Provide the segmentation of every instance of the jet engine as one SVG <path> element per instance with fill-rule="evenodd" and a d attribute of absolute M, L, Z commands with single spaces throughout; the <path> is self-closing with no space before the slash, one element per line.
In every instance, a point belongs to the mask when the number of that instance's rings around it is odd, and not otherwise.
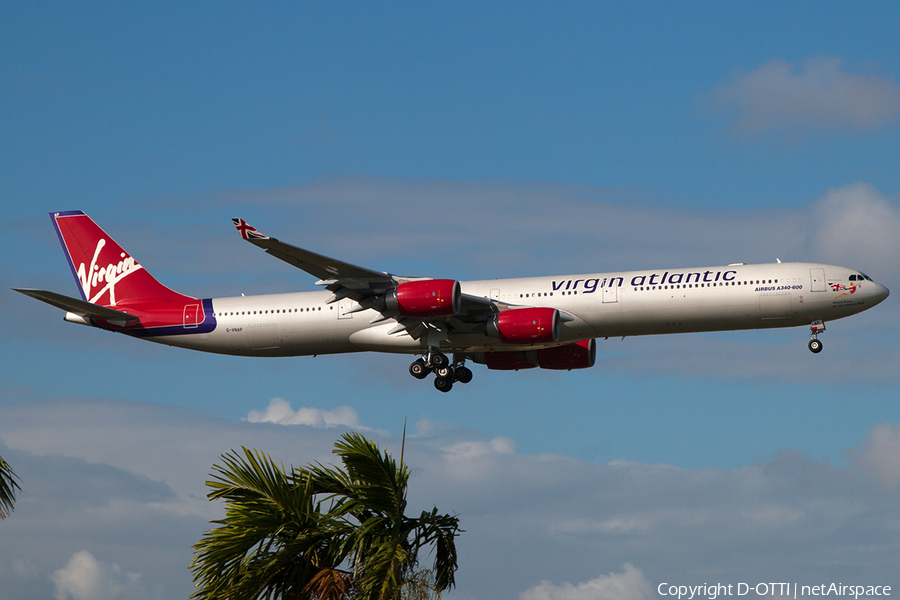
<path fill-rule="evenodd" d="M 594 339 L 590 339 L 556 347 L 536 350 L 501 352 L 477 352 L 472 355 L 472 360 L 477 363 L 484 364 L 491 370 L 518 370 L 538 367 L 546 369 L 565 370 L 588 368 L 594 366 L 596 353 L 596 343 Z"/>
<path fill-rule="evenodd" d="M 385 296 L 385 304 L 387 308 L 398 311 L 401 316 L 416 317 L 430 317 L 451 316 L 457 314 L 461 307 L 461 289 L 458 281 L 446 279 L 431 279 L 425 280 L 405 282 L 398 285 L 396 289 Z"/>
<path fill-rule="evenodd" d="M 556 347 L 537 350 L 538 365 L 543 369 L 566 370 L 588 368 L 594 366 L 596 353 L 596 343 L 595 339 L 591 339 Z"/>
<path fill-rule="evenodd" d="M 542 343 L 555 342 L 559 339 L 560 327 L 560 317 L 558 309 L 542 307 L 531 308 L 511 309 L 500 312 L 496 317 L 487 323 L 486 333 L 493 337 L 499 337 L 504 343 Z"/>
<path fill-rule="evenodd" d="M 517 370 L 534 368 L 538 366 L 535 362 L 529 361 L 526 355 L 531 353 L 521 352 L 486 352 L 482 353 L 477 353 L 473 360 L 478 363 L 484 363 L 490 370 Z"/>

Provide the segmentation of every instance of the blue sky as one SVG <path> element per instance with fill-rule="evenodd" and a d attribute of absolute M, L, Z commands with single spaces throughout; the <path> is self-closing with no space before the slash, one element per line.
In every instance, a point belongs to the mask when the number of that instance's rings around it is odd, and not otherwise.
<path fill-rule="evenodd" d="M 357 426 L 395 447 L 405 418 L 417 432 L 424 502 L 461 513 L 471 549 L 452 597 L 565 598 L 607 598 L 617 582 L 637 600 L 666 578 L 746 578 L 843 576 L 896 581 L 897 544 L 876 532 L 897 522 L 892 508 L 900 481 L 900 335 L 895 298 L 858 317 L 828 324 L 822 355 L 808 353 L 805 329 L 600 341 L 596 367 L 587 371 L 503 373 L 476 367 L 474 381 L 445 395 L 408 376 L 403 356 L 365 355 L 260 360 L 206 355 L 143 343 L 62 322 L 60 312 L 9 291 L 12 286 L 76 292 L 46 212 L 84 209 L 164 284 L 202 297 L 314 289 L 312 278 L 240 241 L 229 220 L 239 215 L 270 236 L 354 263 L 401 274 L 470 279 L 786 260 L 858 267 L 893 290 L 900 288 L 900 56 L 894 43 L 900 12 L 895 3 L 630 3 L 627 7 L 603 3 L 414 3 L 389 5 L 157 3 L 152 6 L 6 3 L 0 8 L 0 199 L 12 226 L 0 242 L 4 343 L 0 345 L 0 452 L 18 465 L 25 489 L 14 517 L 0 524 L 24 549 L 0 549 L 0 598 L 59 597 L 164 597 L 190 594 L 190 576 L 171 558 L 174 547 L 189 561 L 189 546 L 218 514 L 203 501 L 202 479 L 217 455 L 249 440 L 289 464 L 322 458 L 343 429 Z M 157 528 L 159 545 L 141 546 L 123 524 L 79 528 L 62 545 L 49 526 L 29 535 L 67 491 L 41 482 L 42 472 L 73 480 L 82 472 L 111 489 L 109 501 L 87 494 L 80 505 L 92 515 L 131 506 L 142 531 Z M 117 431 L 135 431 L 148 417 L 176 433 L 165 443 L 192 455 L 182 466 L 150 439 L 134 446 Z M 525 501 L 496 489 L 525 490 L 548 465 L 563 469 L 556 490 Z M 773 563 L 759 532 L 762 523 L 785 530 L 795 559 Z M 533 553 L 522 552 L 515 520 L 542 523 L 560 519 L 535 533 Z M 657 499 L 639 511 L 644 493 L 665 498 L 658 474 L 664 472 L 681 494 L 671 507 Z M 833 502 L 859 507 L 844 521 L 819 507 Z M 711 544 L 706 527 L 730 525 L 727 544 Z M 881 558 L 860 564 L 849 548 L 881 548 Z M 480 461 L 490 477 L 470 477 L 453 467 Z M 517 548 L 488 562 L 487 539 Z M 209 435 L 194 441 L 188 423 L 203 423 Z M 493 589 L 487 561 L 509 584 Z M 599 498 L 606 516 L 591 513 L 591 498 Z M 471 494 L 448 490 L 441 476 Z M 695 549 L 672 560 L 674 547 Z"/>

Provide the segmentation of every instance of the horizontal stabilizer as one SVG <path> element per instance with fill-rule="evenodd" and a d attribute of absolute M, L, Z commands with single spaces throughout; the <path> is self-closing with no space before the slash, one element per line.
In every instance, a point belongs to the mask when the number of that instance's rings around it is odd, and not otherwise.
<path fill-rule="evenodd" d="M 129 320 L 139 318 L 135 315 L 101 306 L 82 300 L 69 297 L 49 291 L 29 289 L 19 289 L 13 288 L 13 290 L 83 317 L 95 317 L 107 320 Z"/>

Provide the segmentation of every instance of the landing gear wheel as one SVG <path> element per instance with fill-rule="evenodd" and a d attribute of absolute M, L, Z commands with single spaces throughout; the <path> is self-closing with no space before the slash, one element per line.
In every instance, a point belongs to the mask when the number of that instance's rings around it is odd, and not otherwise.
<path fill-rule="evenodd" d="M 409 367 L 409 371 L 412 376 L 420 380 L 426 378 L 430 372 L 430 369 L 426 366 L 425 362 L 421 357 L 411 363 Z"/>
<path fill-rule="evenodd" d="M 455 369 L 455 379 L 459 382 L 465 384 L 469 383 L 472 379 L 473 375 L 471 370 L 464 366 L 460 366 Z"/>
<path fill-rule="evenodd" d="M 454 369 L 448 365 L 443 367 L 435 368 L 434 372 L 437 377 L 451 379 L 452 381 L 454 374 Z"/>
<path fill-rule="evenodd" d="M 448 366 L 449 364 L 449 360 L 446 355 L 439 352 L 432 353 L 430 358 L 431 366 L 435 369 Z"/>
<path fill-rule="evenodd" d="M 817 353 L 821 352 L 823 345 L 818 339 L 818 335 L 826 330 L 824 322 L 821 320 L 815 320 L 810 325 L 810 339 L 808 346 L 811 352 Z"/>
<path fill-rule="evenodd" d="M 442 392 L 449 392 L 452 388 L 453 383 L 452 379 L 444 377 L 436 377 L 434 381 L 434 385 L 436 389 Z"/>

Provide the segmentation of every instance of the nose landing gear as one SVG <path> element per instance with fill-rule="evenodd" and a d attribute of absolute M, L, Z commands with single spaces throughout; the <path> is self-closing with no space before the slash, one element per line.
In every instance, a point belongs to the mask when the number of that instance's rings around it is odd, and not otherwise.
<path fill-rule="evenodd" d="M 455 354 L 452 365 L 446 355 L 436 350 L 428 352 L 425 356 L 417 359 L 410 364 L 409 371 L 412 376 L 418 379 L 424 379 L 431 373 L 435 374 L 434 387 L 442 392 L 449 392 L 455 381 L 464 384 L 471 382 L 473 376 L 472 371 L 465 366 L 465 357 Z"/>
<path fill-rule="evenodd" d="M 825 325 L 822 320 L 812 321 L 810 328 L 810 339 L 808 345 L 810 351 L 817 354 L 823 350 L 823 343 L 817 339 L 818 334 L 825 331 Z"/>

